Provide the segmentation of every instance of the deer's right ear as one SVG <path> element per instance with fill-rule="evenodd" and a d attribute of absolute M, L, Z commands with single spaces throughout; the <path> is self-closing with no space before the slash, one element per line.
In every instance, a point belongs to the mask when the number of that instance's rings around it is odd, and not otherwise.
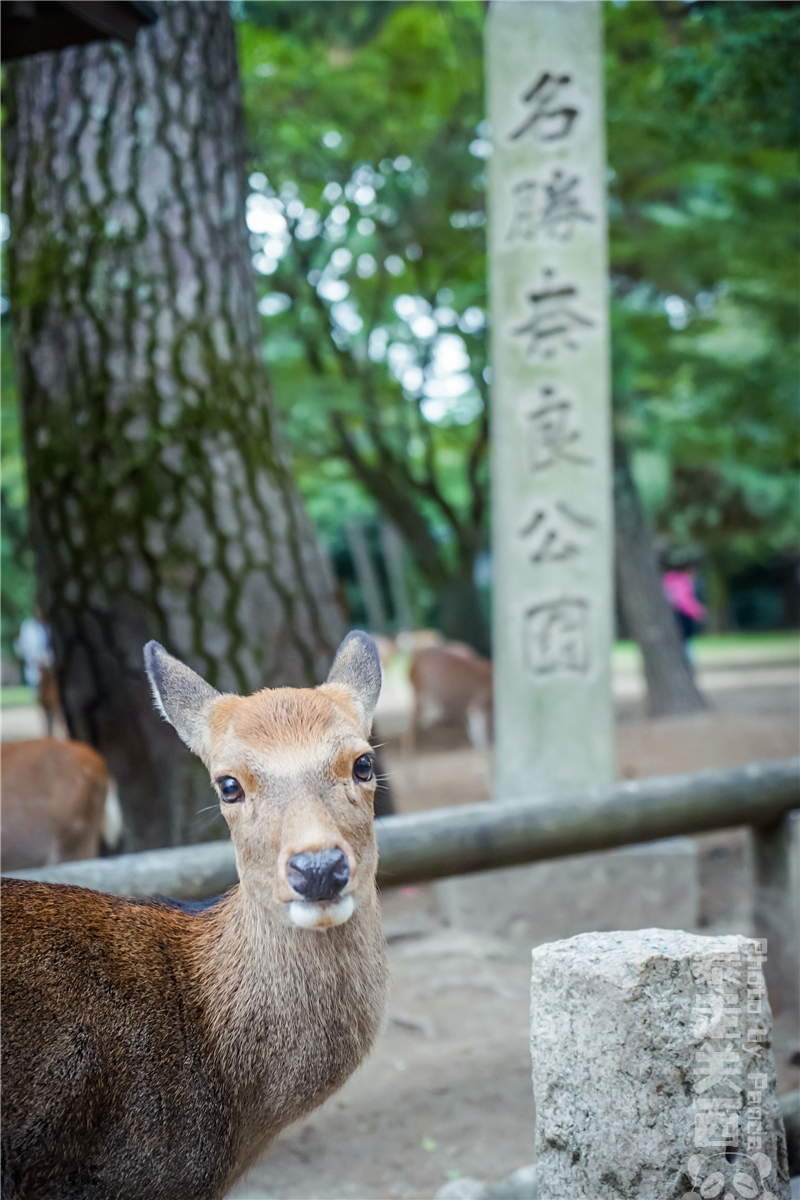
<path fill-rule="evenodd" d="M 206 709 L 210 702 L 218 698 L 220 694 L 197 674 L 177 659 L 172 656 L 157 642 L 151 640 L 144 648 L 144 660 L 156 707 L 167 721 L 171 723 L 187 746 L 197 754 L 202 748 L 206 723 Z"/>
<path fill-rule="evenodd" d="M 362 734 L 368 738 L 371 729 L 373 713 L 380 694 L 382 683 L 382 670 L 376 642 L 364 631 L 351 631 L 340 645 L 326 682 L 338 685 L 346 689 L 358 706 L 361 716 Z"/>

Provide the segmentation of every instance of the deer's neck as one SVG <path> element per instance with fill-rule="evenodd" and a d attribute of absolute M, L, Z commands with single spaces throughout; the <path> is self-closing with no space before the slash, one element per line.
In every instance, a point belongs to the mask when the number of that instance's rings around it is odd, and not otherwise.
<path fill-rule="evenodd" d="M 262 1130 L 268 1125 L 277 1129 L 309 1111 L 343 1083 L 369 1051 L 382 1020 L 387 984 L 387 967 L 376 892 L 363 897 L 347 923 L 325 931 L 305 930 L 283 924 L 248 899 L 240 887 L 208 919 L 200 950 L 205 1009 L 213 1050 L 228 1076 L 240 1080 L 240 1097 Z"/>

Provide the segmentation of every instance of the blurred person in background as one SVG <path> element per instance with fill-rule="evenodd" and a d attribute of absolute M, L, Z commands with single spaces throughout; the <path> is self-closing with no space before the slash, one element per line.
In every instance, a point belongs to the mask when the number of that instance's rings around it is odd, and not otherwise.
<path fill-rule="evenodd" d="M 705 607 L 696 595 L 695 586 L 697 575 L 697 566 L 692 562 L 671 567 L 663 576 L 663 589 L 675 615 L 680 632 L 685 652 L 689 658 L 688 643 L 701 629 L 706 613 Z"/>

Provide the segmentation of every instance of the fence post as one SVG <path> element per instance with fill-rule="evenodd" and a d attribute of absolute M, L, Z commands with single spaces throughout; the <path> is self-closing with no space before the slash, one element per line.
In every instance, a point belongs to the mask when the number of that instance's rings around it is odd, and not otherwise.
<path fill-rule="evenodd" d="M 797 993 L 800 976 L 800 901 L 797 865 L 792 863 L 797 851 L 797 815 L 791 812 L 769 825 L 751 827 L 754 870 L 753 931 L 755 937 L 766 941 L 766 959 L 764 971 L 771 1007 L 776 1014 L 791 1014 L 800 1017 L 800 998 Z"/>
<path fill-rule="evenodd" d="M 651 929 L 632 932 L 590 933 L 535 948 L 532 955 L 531 1032 L 538 1200 L 614 1197 L 619 1200 L 698 1200 L 705 1196 L 771 1196 L 776 1200 L 790 1200 L 790 1187 L 785 1138 L 776 1091 L 776 1072 L 771 1046 L 771 1014 L 754 941 L 737 936 L 703 937 L 678 931 Z"/>

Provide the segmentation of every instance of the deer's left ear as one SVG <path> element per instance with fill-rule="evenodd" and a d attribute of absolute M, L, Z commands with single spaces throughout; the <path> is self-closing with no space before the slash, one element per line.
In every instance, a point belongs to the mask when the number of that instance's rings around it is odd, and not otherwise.
<path fill-rule="evenodd" d="M 144 648 L 145 666 L 156 706 L 164 718 L 171 723 L 187 746 L 194 752 L 200 754 L 203 746 L 209 705 L 221 696 L 216 690 L 191 669 L 168 653 L 158 642 L 150 641 Z"/>
<path fill-rule="evenodd" d="M 361 716 L 362 733 L 366 738 L 371 731 L 372 719 L 382 686 L 382 670 L 378 650 L 374 639 L 362 631 L 352 631 L 345 638 L 339 648 L 326 682 L 344 688 L 355 702 Z"/>

